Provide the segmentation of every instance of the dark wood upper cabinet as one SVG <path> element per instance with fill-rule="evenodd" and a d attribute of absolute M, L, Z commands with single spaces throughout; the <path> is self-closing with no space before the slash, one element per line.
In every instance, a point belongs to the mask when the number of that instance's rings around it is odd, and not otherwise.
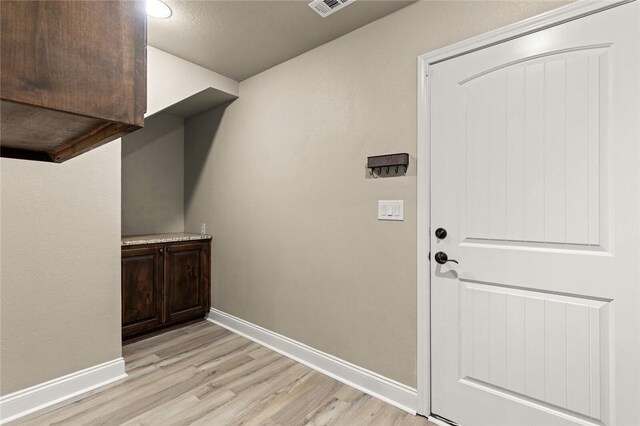
<path fill-rule="evenodd" d="M 1 0 L 0 5 L 0 37 L 1 73 L 0 96 L 0 153 L 2 157 L 18 158 L 54 162 L 63 162 L 143 126 L 146 107 L 146 14 L 144 0 L 102 1 L 71 1 Z"/>

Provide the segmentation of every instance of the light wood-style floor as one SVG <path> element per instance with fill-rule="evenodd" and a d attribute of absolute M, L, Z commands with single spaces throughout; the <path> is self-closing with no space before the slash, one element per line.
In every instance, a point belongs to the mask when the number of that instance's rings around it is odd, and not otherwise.
<path fill-rule="evenodd" d="M 124 346 L 123 351 L 127 369 L 128 378 L 95 391 L 79 396 L 17 420 L 10 424 L 39 425 L 57 424 L 72 425 L 235 425 L 424 425 L 435 426 L 424 418 L 410 415 L 396 408 L 209 322 L 203 322 Z"/>

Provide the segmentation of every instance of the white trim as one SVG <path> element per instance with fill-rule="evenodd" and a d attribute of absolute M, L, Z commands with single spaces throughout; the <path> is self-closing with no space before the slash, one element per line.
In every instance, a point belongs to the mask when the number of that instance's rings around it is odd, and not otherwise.
<path fill-rule="evenodd" d="M 459 56 L 535 32 L 595 13 L 636 0 L 578 0 L 566 5 L 529 18 L 468 39 L 418 56 L 418 60 L 429 64 L 433 64 Z"/>
<path fill-rule="evenodd" d="M 430 323 L 430 268 L 428 258 L 430 235 L 430 166 L 429 162 L 430 144 L 430 102 L 429 73 L 431 65 L 488 47 L 595 13 L 636 0 L 580 0 L 530 18 L 425 54 L 418 56 L 418 86 L 417 201 L 418 210 L 417 223 L 417 333 L 417 354 L 418 360 L 417 371 L 418 395 L 417 412 L 426 416 L 431 413 L 430 400 L 430 368 L 431 364 Z"/>
<path fill-rule="evenodd" d="M 126 377 L 124 358 L 119 358 L 114 360 L 107 362 L 57 378 L 13 393 L 0 397 L 0 425 L 57 403 L 103 386 Z"/>
<path fill-rule="evenodd" d="M 418 413 L 426 415 L 431 413 L 430 406 L 430 390 L 431 379 L 430 368 L 431 364 L 430 347 L 430 264 L 429 259 L 430 239 L 430 139 L 428 134 L 430 126 L 428 62 L 418 60 L 418 126 L 417 135 L 418 139 L 417 148 L 417 322 L 417 386 L 418 402 L 417 409 Z"/>
<path fill-rule="evenodd" d="M 438 418 L 431 416 L 427 416 L 428 421 L 438 426 L 452 426 L 452 423 L 449 423 L 442 420 Z"/>
<path fill-rule="evenodd" d="M 258 343 L 337 380 L 397 407 L 409 413 L 416 415 L 417 390 L 368 370 L 289 338 L 211 307 L 207 320 Z"/>

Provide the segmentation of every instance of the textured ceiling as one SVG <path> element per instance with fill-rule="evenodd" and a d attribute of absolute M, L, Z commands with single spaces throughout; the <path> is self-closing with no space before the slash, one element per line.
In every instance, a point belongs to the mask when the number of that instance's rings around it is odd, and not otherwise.
<path fill-rule="evenodd" d="M 172 17 L 164 20 L 148 17 L 148 44 L 236 80 L 240 81 L 343 35 L 412 3 L 415 0 L 359 0 L 323 19 L 311 9 L 306 0 L 217 1 L 165 0 L 173 11 Z"/>

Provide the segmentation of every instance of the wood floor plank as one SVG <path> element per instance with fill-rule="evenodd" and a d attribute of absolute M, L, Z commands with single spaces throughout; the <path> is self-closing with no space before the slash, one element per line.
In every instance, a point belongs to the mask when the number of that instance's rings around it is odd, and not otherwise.
<path fill-rule="evenodd" d="M 333 393 L 340 388 L 342 384 L 331 378 L 315 371 L 310 373 L 310 379 L 302 386 L 300 386 L 296 393 L 272 418 L 275 423 L 280 424 L 294 424 L 296 425 L 305 423 L 308 418 L 314 417 L 319 410 L 325 406 Z"/>
<path fill-rule="evenodd" d="M 271 351 L 270 349 L 263 346 L 259 346 L 253 351 L 249 353 L 249 357 L 250 356 L 257 359 L 258 358 L 267 354 Z"/>
<path fill-rule="evenodd" d="M 242 417 L 246 412 L 266 398 L 271 398 L 274 394 L 283 391 L 281 390 L 294 383 L 298 379 L 308 373 L 305 367 L 294 362 L 293 364 L 288 364 L 284 370 L 280 370 L 278 374 L 259 384 L 253 387 L 247 388 L 229 403 L 221 407 L 198 420 L 192 423 L 192 425 L 209 425 L 213 424 L 230 425 L 238 424 L 238 419 Z"/>
<path fill-rule="evenodd" d="M 334 397 L 327 405 L 316 412 L 315 415 L 307 419 L 304 424 L 312 426 L 325 426 L 334 424 L 337 418 L 339 417 L 351 407 L 349 403 Z"/>
<path fill-rule="evenodd" d="M 199 403 L 194 407 L 187 410 L 182 410 L 166 418 L 162 424 L 167 426 L 190 425 L 234 399 L 237 395 L 227 390 L 219 390 L 208 394 L 203 398 L 199 398 Z"/>
<path fill-rule="evenodd" d="M 361 399 L 343 416 L 338 419 L 335 423 L 337 425 L 367 425 L 371 423 L 375 415 L 381 408 L 375 399 L 368 395 Z"/>
<path fill-rule="evenodd" d="M 158 424 L 163 424 L 167 418 L 195 407 L 201 402 L 199 398 L 189 393 L 169 401 L 164 404 L 158 405 L 147 411 L 121 424 L 127 426 L 150 426 Z"/>
<path fill-rule="evenodd" d="M 247 339 L 209 322 L 202 322 L 125 345 L 123 351 L 128 377 L 123 380 L 68 400 L 9 423 L 11 425 L 125 425 L 129 426 L 236 425 L 312 425 L 316 426 L 339 425 L 402 425 L 435 426 L 424 418 L 413 416 Z"/>
<path fill-rule="evenodd" d="M 254 405 L 241 418 L 235 419 L 240 422 L 247 425 L 280 424 L 287 424 L 280 419 L 274 418 L 282 415 L 284 410 L 288 410 L 295 409 L 294 404 L 307 394 L 314 391 L 315 386 L 321 384 L 314 371 L 297 363 L 296 365 L 303 374 L 288 386 L 279 390 L 278 392 L 272 393 Z M 306 413 L 311 406 L 303 407 L 302 413 Z M 301 422 L 296 423 L 301 425 Z"/>

